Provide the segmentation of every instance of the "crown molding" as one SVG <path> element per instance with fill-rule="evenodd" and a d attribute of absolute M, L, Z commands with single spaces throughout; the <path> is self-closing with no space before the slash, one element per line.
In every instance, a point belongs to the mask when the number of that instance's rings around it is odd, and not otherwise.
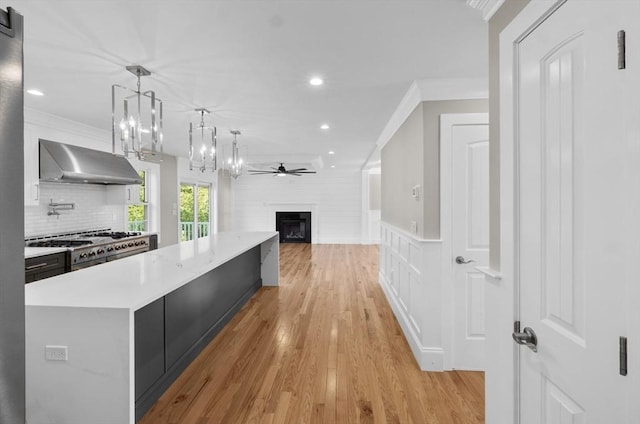
<path fill-rule="evenodd" d="M 506 0 L 467 0 L 466 3 L 469 6 L 482 12 L 483 20 L 487 21 L 491 18 L 504 2 Z"/>
<path fill-rule="evenodd" d="M 485 78 L 436 78 L 432 79 L 417 80 L 412 83 L 408 90 L 379 136 L 375 146 L 364 165 L 363 168 L 374 155 L 375 151 L 382 149 L 420 103 L 426 101 L 460 100 L 481 99 L 488 99 L 488 80 Z"/>

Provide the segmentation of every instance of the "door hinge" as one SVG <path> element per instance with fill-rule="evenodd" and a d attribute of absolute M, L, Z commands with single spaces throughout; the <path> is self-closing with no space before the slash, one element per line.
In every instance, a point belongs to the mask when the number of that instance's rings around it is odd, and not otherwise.
<path fill-rule="evenodd" d="M 619 355 L 620 367 L 619 371 L 620 375 L 625 376 L 627 375 L 627 338 L 621 336 L 619 339 Z"/>
<path fill-rule="evenodd" d="M 618 70 L 626 69 L 626 50 L 625 31 L 620 29 L 617 34 L 618 56 Z"/>

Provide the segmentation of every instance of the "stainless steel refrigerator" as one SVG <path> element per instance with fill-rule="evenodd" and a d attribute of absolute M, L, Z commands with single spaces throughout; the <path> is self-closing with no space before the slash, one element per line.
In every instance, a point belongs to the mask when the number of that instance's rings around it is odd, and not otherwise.
<path fill-rule="evenodd" d="M 23 74 L 23 17 L 9 7 L 6 11 L 0 9 L 0 424 L 17 424 L 25 422 L 25 318 L 24 295 L 24 159 Z"/>

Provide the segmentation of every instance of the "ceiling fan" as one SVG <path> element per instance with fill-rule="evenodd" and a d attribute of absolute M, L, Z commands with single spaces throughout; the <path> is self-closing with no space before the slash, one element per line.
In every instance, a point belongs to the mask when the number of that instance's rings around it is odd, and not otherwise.
<path fill-rule="evenodd" d="M 283 163 L 280 163 L 280 166 L 276 168 L 271 166 L 272 171 L 266 170 L 248 170 L 249 173 L 252 173 L 252 175 L 261 175 L 272 174 L 276 176 L 284 176 L 289 175 L 300 176 L 303 174 L 315 174 L 315 171 L 308 171 L 307 168 L 299 168 L 288 170 L 284 167 Z"/>

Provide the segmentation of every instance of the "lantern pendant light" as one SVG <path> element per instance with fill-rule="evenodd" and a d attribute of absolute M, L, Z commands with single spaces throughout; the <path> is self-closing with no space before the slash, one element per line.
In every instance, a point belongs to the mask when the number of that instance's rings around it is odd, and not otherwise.
<path fill-rule="evenodd" d="M 163 143 L 162 124 L 163 115 L 162 108 L 162 101 L 156 97 L 155 92 L 150 90 L 142 91 L 141 86 L 141 77 L 151 75 L 150 71 L 139 65 L 132 65 L 125 68 L 137 77 L 137 86 L 135 90 L 116 84 L 112 84 L 112 149 L 114 154 L 118 153 L 116 147 L 119 140 L 120 144 L 120 151 L 126 157 L 133 155 L 140 160 L 158 162 L 162 160 Z"/>
<path fill-rule="evenodd" d="M 240 156 L 239 151 L 237 140 L 237 136 L 242 133 L 238 130 L 231 130 L 230 132 L 234 135 L 234 139 L 232 143 L 231 150 L 231 154 L 227 162 L 229 172 L 232 177 L 236 180 L 243 172 L 243 160 Z"/>
<path fill-rule="evenodd" d="M 205 124 L 205 115 L 210 113 L 206 108 L 199 108 L 194 110 L 200 114 L 200 122 L 196 124 L 189 123 L 189 169 L 194 170 L 194 163 L 200 171 L 205 172 L 208 168 L 214 173 L 217 168 L 216 164 L 217 154 L 217 131 L 216 126 Z M 194 141 L 198 147 L 199 145 L 198 158 L 195 157 Z"/>

